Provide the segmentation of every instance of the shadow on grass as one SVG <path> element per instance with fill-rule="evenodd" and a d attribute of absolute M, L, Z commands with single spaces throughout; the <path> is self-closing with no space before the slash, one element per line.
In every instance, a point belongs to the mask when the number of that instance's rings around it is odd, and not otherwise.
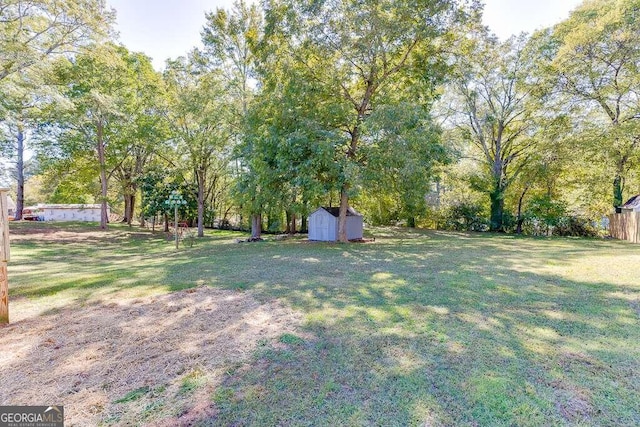
<path fill-rule="evenodd" d="M 613 296 L 627 290 L 607 283 L 579 283 L 546 276 L 514 272 L 519 281 L 511 283 L 508 270 L 503 278 L 466 278 L 439 285 L 427 275 L 409 281 L 401 278 L 411 274 L 406 271 L 401 275 L 387 274 L 384 284 L 373 275 L 369 280 L 351 280 L 337 290 L 319 289 L 320 283 L 300 282 L 283 295 L 279 283 L 262 283 L 258 289 L 286 299 L 290 305 L 307 312 L 310 337 L 304 346 L 274 347 L 257 354 L 252 367 L 228 380 L 216 401 L 221 408 L 217 418 L 206 421 L 219 425 L 425 425 L 548 425 L 552 424 L 635 425 L 640 419 L 640 411 L 635 398 L 640 390 L 640 378 L 635 367 L 640 361 L 640 355 L 634 343 L 639 337 L 638 318 L 626 298 Z"/>
<path fill-rule="evenodd" d="M 468 234 L 416 233 L 399 236 L 392 232 L 372 244 L 350 245 L 293 242 L 249 244 L 225 244 L 228 237 L 212 238 L 191 250 L 172 251 L 165 243 L 112 244 L 101 254 L 81 245 L 72 257 L 81 263 L 69 273 L 69 263 L 57 269 L 48 263 L 55 252 L 45 254 L 35 270 L 21 271 L 19 295 L 32 298 L 74 291 L 88 300 L 92 291 L 105 288 L 110 292 L 153 285 L 173 290 L 203 284 L 253 293 L 264 302 L 279 299 L 306 316 L 305 331 L 297 337 L 263 342 L 250 363 L 236 369 L 212 394 L 215 411 L 193 420 L 194 424 L 212 425 L 640 425 L 640 409 L 635 398 L 640 392 L 640 378 L 636 368 L 640 362 L 638 312 L 633 306 L 640 298 L 638 287 L 631 280 L 578 280 L 583 259 L 603 254 L 637 262 L 633 247 L 617 242 L 558 239 L 533 239 Z M 38 269 L 55 283 L 27 284 Z M 636 270 L 640 266 L 624 264 L 616 267 Z M 99 277 L 85 278 L 92 271 Z"/>

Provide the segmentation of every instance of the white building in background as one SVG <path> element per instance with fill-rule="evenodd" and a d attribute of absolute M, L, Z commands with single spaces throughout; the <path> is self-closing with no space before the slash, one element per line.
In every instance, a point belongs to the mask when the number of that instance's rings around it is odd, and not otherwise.
<path fill-rule="evenodd" d="M 16 204 L 10 196 L 7 196 L 7 205 L 9 221 L 14 219 L 16 211 Z"/>
<path fill-rule="evenodd" d="M 621 211 L 624 212 L 640 212 L 640 194 L 632 197 L 623 205 L 621 207 Z"/>
<path fill-rule="evenodd" d="M 101 218 L 101 204 L 39 204 L 35 206 L 26 207 L 23 211 L 23 218 L 27 220 L 52 221 L 76 221 L 99 222 Z M 109 208 L 107 208 L 107 215 L 109 215 Z"/>

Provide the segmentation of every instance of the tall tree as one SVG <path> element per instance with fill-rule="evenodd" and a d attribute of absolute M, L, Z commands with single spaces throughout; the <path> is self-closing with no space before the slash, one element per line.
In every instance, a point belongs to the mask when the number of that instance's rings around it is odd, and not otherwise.
<path fill-rule="evenodd" d="M 535 125 L 531 94 L 534 86 L 532 79 L 532 62 L 525 48 L 527 39 L 523 36 L 502 43 L 482 29 L 475 32 L 461 43 L 453 86 L 456 98 L 452 104 L 455 113 L 453 118 L 462 141 L 471 143 L 473 148 L 467 155 L 474 157 L 482 166 L 484 177 L 481 185 L 490 197 L 490 230 L 503 231 L 504 201 L 507 190 L 535 150 L 536 139 L 532 137 Z"/>
<path fill-rule="evenodd" d="M 262 28 L 262 15 L 256 4 L 248 4 L 243 0 L 235 2 L 233 8 L 229 11 L 219 8 L 215 11 L 206 14 L 206 23 L 201 33 L 204 49 L 202 56 L 209 68 L 220 70 L 235 105 L 237 117 L 240 121 L 247 112 L 249 104 L 255 92 L 251 82 L 255 77 L 255 46 L 261 34 Z"/>
<path fill-rule="evenodd" d="M 48 70 L 47 64 L 51 58 L 77 50 L 91 42 L 106 35 L 114 18 L 114 13 L 106 8 L 105 0 L 69 0 L 64 2 L 51 0 L 5 0 L 0 3 L 0 90 L 3 94 L 0 109 L 0 120 L 7 119 L 6 126 L 11 128 L 12 142 L 12 155 L 15 159 L 16 165 L 17 195 L 16 201 L 17 219 L 20 219 L 24 200 L 24 169 L 26 140 L 34 123 L 32 114 L 38 102 L 37 98 L 43 91 L 42 79 Z M 22 93 L 20 101 L 14 96 L 18 93 Z"/>
<path fill-rule="evenodd" d="M 122 149 L 117 147 L 119 130 L 124 128 L 128 117 L 134 114 L 136 93 L 136 76 L 133 57 L 124 47 L 111 44 L 94 45 L 71 60 L 65 60 L 59 64 L 56 73 L 58 86 L 65 97 L 64 102 L 58 105 L 58 114 L 54 121 L 62 133 L 59 139 L 62 143 L 62 151 L 82 155 L 92 153 L 97 164 L 100 182 L 100 201 L 102 208 L 100 228 L 106 229 L 108 221 L 108 182 L 115 165 L 121 161 L 122 157 L 114 158 L 110 153 L 121 153 Z"/>
<path fill-rule="evenodd" d="M 33 136 L 33 131 L 39 122 L 38 118 L 47 90 L 43 88 L 42 74 L 31 70 L 23 70 L 10 76 L 5 81 L 3 95 L 0 99 L 0 111 L 4 111 L 4 119 L 0 124 L 0 131 L 5 130 L 0 135 L 5 135 L 0 148 L 0 154 L 14 162 L 15 168 L 16 192 L 16 210 L 15 219 L 21 220 L 24 203 L 25 169 L 30 159 L 25 158 L 27 151 L 29 138 Z"/>
<path fill-rule="evenodd" d="M 372 194 L 371 198 L 382 198 L 387 197 L 394 200 L 395 221 L 405 220 L 408 227 L 415 227 L 417 219 L 426 212 L 426 195 L 431 189 L 434 179 L 436 166 L 448 162 L 448 155 L 440 140 L 440 130 L 431 120 L 429 106 L 425 107 L 420 106 L 410 94 L 405 93 L 398 96 L 396 102 L 379 106 L 378 110 L 372 114 L 367 124 L 367 132 L 370 136 L 370 142 L 361 149 L 367 161 L 364 167 L 362 192 Z"/>
<path fill-rule="evenodd" d="M 113 174 L 120 184 L 125 205 L 123 221 L 131 225 L 133 219 L 138 189 L 138 178 L 144 174 L 147 167 L 155 156 L 163 152 L 170 133 L 163 118 L 166 108 L 166 99 L 164 95 L 164 85 L 161 75 L 153 69 L 150 59 L 141 53 L 132 53 L 127 59 L 133 83 L 131 89 L 135 94 L 128 109 L 129 113 L 122 121 L 121 129 L 114 137 L 119 141 L 115 146 L 118 150 L 113 154 L 120 159 L 116 164 Z"/>
<path fill-rule="evenodd" d="M 106 34 L 115 16 L 113 11 L 107 9 L 105 0 L 3 0 L 0 4 L 0 82 L 12 74 L 36 65 L 48 57 L 73 52 Z"/>
<path fill-rule="evenodd" d="M 169 62 L 165 74 L 169 99 L 168 123 L 179 148 L 193 173 L 194 179 L 197 185 L 198 219 L 198 237 L 204 236 L 204 217 L 205 203 L 211 190 L 209 177 L 218 162 L 226 162 L 229 154 L 230 128 L 231 119 L 229 109 L 229 100 L 220 73 L 216 71 L 203 71 L 184 58 Z"/>
<path fill-rule="evenodd" d="M 583 138 L 592 142 L 591 157 L 599 157 L 602 153 L 611 165 L 613 191 L 612 204 L 619 207 L 622 203 L 626 177 L 630 169 L 637 165 L 640 158 L 640 29 L 640 0 L 593 0 L 584 3 L 571 13 L 570 17 L 553 28 L 549 45 L 556 52 L 549 69 L 557 78 L 558 87 L 562 93 L 568 96 L 569 105 L 580 103 L 582 108 L 582 126 L 586 131 Z"/>
<path fill-rule="evenodd" d="M 347 242 L 346 219 L 349 197 L 354 189 L 353 183 L 359 173 L 364 160 L 361 154 L 361 145 L 366 138 L 363 134 L 363 124 L 389 88 L 415 63 L 416 52 L 429 53 L 423 57 L 439 58 L 435 40 L 444 33 L 454 17 L 456 1 L 450 0 L 399 2 L 393 1 L 324 1 L 308 2 L 300 0 L 273 0 L 266 3 L 267 38 L 287 43 L 284 50 L 307 69 L 307 79 L 319 81 L 327 94 L 339 103 L 340 107 L 336 110 L 335 125 L 344 135 L 343 143 L 336 145 L 336 160 L 340 163 L 342 170 L 340 182 L 339 241 Z M 433 72 L 428 61 L 420 63 L 426 74 Z"/>
<path fill-rule="evenodd" d="M 314 83 L 299 78 L 298 70 L 288 68 L 286 73 L 281 69 L 271 68 L 269 75 L 263 78 L 263 91 L 252 104 L 247 117 L 245 137 L 236 150 L 244 169 L 237 182 L 239 198 L 243 205 L 253 212 L 287 212 L 289 233 L 295 231 L 295 217 L 306 215 L 309 202 L 316 202 L 329 191 L 339 174 L 334 161 L 334 145 L 340 142 L 342 136 L 335 132 L 327 131 L 330 115 Z M 255 213 L 252 222 L 255 227 L 259 227 L 261 221 Z M 316 105 L 317 110 L 302 109 L 299 105 Z M 252 228 L 252 238 L 259 237 Z"/>
<path fill-rule="evenodd" d="M 256 4 L 249 4 L 243 0 L 239 0 L 234 3 L 233 7 L 230 11 L 220 8 L 213 12 L 206 14 L 206 23 L 201 33 L 204 50 L 198 55 L 208 70 L 215 70 L 221 74 L 228 95 L 228 100 L 231 114 L 229 118 L 232 132 L 230 142 L 235 146 L 246 137 L 247 129 L 247 116 L 250 105 L 256 92 L 255 86 L 256 72 L 256 46 L 262 32 L 262 15 Z M 261 205 L 256 197 L 247 204 L 245 200 L 244 206 L 250 208 L 252 231 L 252 237 L 258 239 L 261 233 Z M 246 165 L 237 169 L 239 173 L 245 173 L 247 169 Z M 237 159 L 240 164 L 246 159 Z"/>

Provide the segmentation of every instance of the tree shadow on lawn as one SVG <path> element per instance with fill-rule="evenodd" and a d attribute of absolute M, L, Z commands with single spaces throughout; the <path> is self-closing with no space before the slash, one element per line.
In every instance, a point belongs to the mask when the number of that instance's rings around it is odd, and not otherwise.
<path fill-rule="evenodd" d="M 313 251 L 305 251 L 302 258 L 294 254 L 253 254 L 252 261 L 288 275 L 245 271 L 241 289 L 254 289 L 267 298 L 278 298 L 306 314 L 309 337 L 285 343 L 287 348 L 268 347 L 257 353 L 252 364 L 228 379 L 213 397 L 219 410 L 216 416 L 199 420 L 204 425 L 566 425 L 635 425 L 640 421 L 640 408 L 635 398 L 640 391 L 640 377 L 635 367 L 640 364 L 638 314 L 631 303 L 640 298 L 637 288 L 617 284 L 579 282 L 548 274 L 534 274 L 508 268 L 510 249 L 479 258 L 447 256 L 443 253 L 426 255 L 422 264 L 415 250 L 393 250 L 393 244 L 388 248 L 393 254 L 360 248 L 336 248 L 332 257 L 313 257 Z M 567 251 L 556 249 L 564 263 L 588 251 L 569 246 Z M 315 276 L 304 278 L 298 271 L 307 259 Z M 500 260 L 508 266 L 486 269 L 486 263 Z M 545 264 L 543 257 L 526 262 Z M 396 263 L 387 261 L 395 253 Z"/>
<path fill-rule="evenodd" d="M 379 240 L 375 244 L 353 245 L 312 244 L 296 242 L 225 245 L 171 254 L 151 253 L 135 271 L 127 270 L 128 277 L 114 277 L 108 292 L 153 283 L 179 288 L 203 283 L 233 290 L 249 290 L 264 303 L 278 299 L 306 316 L 305 331 L 264 342 L 249 364 L 238 367 L 232 375 L 209 391 L 213 401 L 200 416 L 190 417 L 189 425 L 570 425 L 639 425 L 640 409 L 634 397 L 640 393 L 640 380 L 635 366 L 640 365 L 638 315 L 632 305 L 639 300 L 638 288 L 626 283 L 588 282 L 530 270 L 543 270 L 551 260 L 567 268 L 584 256 L 615 250 L 622 254 L 633 254 L 632 248 L 615 242 L 573 243 L 567 240 L 550 240 L 541 254 L 539 241 L 496 236 L 487 238 L 428 233 L 408 244 Z M 118 264 L 106 264 L 104 273 L 117 274 Z M 53 293 L 72 288 L 70 281 L 65 288 L 48 288 Z"/>
<path fill-rule="evenodd" d="M 638 336 L 630 337 L 627 330 L 605 334 L 587 322 L 551 321 L 537 314 L 497 312 L 487 314 L 469 310 L 434 316 L 414 315 L 394 324 L 372 320 L 369 307 L 365 305 L 358 312 L 339 320 L 315 319 L 307 327 L 314 338 L 287 350 L 268 349 L 257 355 L 253 366 L 229 379 L 217 393 L 220 412 L 211 421 L 219 425 L 273 425 L 277 424 L 342 425 L 537 425 L 584 423 L 594 425 L 635 425 L 640 417 L 637 401 L 639 378 L 635 369 L 640 359 L 633 349 Z M 388 317 L 397 319 L 397 312 Z"/>

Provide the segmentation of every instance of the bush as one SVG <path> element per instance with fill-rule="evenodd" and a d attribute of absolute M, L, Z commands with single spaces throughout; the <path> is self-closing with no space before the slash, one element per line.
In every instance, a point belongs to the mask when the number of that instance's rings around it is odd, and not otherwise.
<path fill-rule="evenodd" d="M 532 198 L 524 215 L 527 221 L 533 229 L 533 234 L 537 235 L 542 234 L 548 234 L 557 226 L 561 219 L 566 216 L 566 205 L 561 201 L 553 199 L 550 195 L 543 195 Z"/>
<path fill-rule="evenodd" d="M 515 215 L 508 211 L 504 211 L 503 214 L 503 230 L 506 232 L 515 232 L 517 224 L 517 218 Z"/>
<path fill-rule="evenodd" d="M 599 233 L 598 228 L 588 218 L 575 215 L 561 217 L 553 230 L 553 235 L 562 236 L 589 237 L 598 237 Z"/>
<path fill-rule="evenodd" d="M 445 211 L 444 218 L 444 229 L 458 231 L 485 231 L 489 228 L 487 219 L 483 215 L 483 208 L 481 205 L 467 202 L 460 202 L 459 204 L 453 205 Z"/>

